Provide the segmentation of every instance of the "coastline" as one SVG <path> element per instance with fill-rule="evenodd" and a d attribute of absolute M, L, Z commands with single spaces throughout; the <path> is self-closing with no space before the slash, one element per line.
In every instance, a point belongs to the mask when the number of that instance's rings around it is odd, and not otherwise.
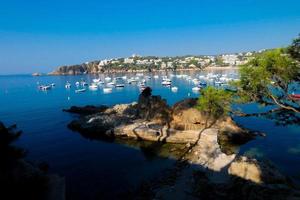
<path fill-rule="evenodd" d="M 65 73 L 51 72 L 44 75 L 51 76 L 57 76 L 80 75 L 89 74 L 93 75 L 102 74 L 124 73 L 149 73 L 168 72 L 175 72 L 194 71 L 201 71 L 220 70 L 235 70 L 239 69 L 239 66 L 207 66 L 209 67 L 201 68 L 180 68 L 175 70 L 173 69 L 154 69 L 150 71 L 147 69 L 128 70 L 109 70 L 102 72 L 98 72 L 80 73 Z"/>
<path fill-rule="evenodd" d="M 241 145 L 261 135 L 240 127 L 229 117 L 208 121 L 209 127 L 204 122 L 206 116 L 195 108 L 196 99 L 185 99 L 169 107 L 160 96 L 145 96 L 141 94 L 137 103 L 125 104 L 117 104 L 98 113 L 96 106 L 91 110 L 91 107 L 79 107 L 64 111 L 79 114 L 79 118 L 68 125 L 70 129 L 79 133 L 86 138 L 113 141 L 119 140 L 122 144 L 122 140 L 131 141 L 135 143 L 152 142 L 146 149 L 149 151 L 169 157 L 173 152 L 178 151 L 173 145 L 181 144 L 183 148 L 179 150 L 179 154 L 174 158 L 176 162 L 174 167 L 156 179 L 140 184 L 136 190 L 123 194 L 144 198 L 146 193 L 147 199 L 187 199 L 191 196 L 195 197 L 205 195 L 207 191 L 201 191 L 207 188 L 211 193 L 211 199 L 221 198 L 224 192 L 234 198 L 247 199 L 249 189 L 254 190 L 251 200 L 263 195 L 267 198 L 273 199 L 279 195 L 283 199 L 298 197 L 299 192 L 292 182 L 273 165 L 265 160 L 260 160 L 244 155 L 239 155 L 239 151 L 235 152 L 224 151 L 225 146 L 221 140 L 225 139 L 228 144 Z M 161 150 L 163 144 L 169 144 L 169 149 Z M 86 115 L 86 111 L 95 111 Z M 158 149 L 150 149 L 158 146 Z"/>

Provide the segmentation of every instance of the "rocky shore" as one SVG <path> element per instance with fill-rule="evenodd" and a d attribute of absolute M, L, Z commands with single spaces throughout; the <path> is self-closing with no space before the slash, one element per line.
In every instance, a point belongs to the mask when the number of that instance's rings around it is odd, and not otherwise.
<path fill-rule="evenodd" d="M 273 199 L 295 199 L 300 197 L 300 193 L 293 185 L 288 178 L 283 175 L 270 163 L 239 155 L 237 150 L 234 147 L 245 143 L 262 134 L 249 131 L 240 127 L 232 120 L 230 116 L 215 120 L 209 118 L 195 108 L 198 99 L 186 99 L 177 103 L 171 107 L 167 105 L 166 101 L 159 96 L 152 96 L 150 88 L 146 88 L 140 96 L 137 102 L 129 104 L 122 104 L 100 110 L 94 109 L 94 113 L 86 116 L 86 111 L 91 109 L 90 107 L 65 110 L 66 111 L 81 114 L 79 119 L 73 121 L 69 124 L 69 128 L 80 133 L 86 137 L 93 138 L 111 139 L 112 140 L 125 138 L 140 141 L 150 141 L 158 143 L 183 144 L 186 148 L 182 152 L 178 159 L 178 165 L 185 167 L 176 168 L 175 177 L 172 182 L 160 180 L 159 184 L 155 183 L 148 183 L 147 192 L 147 198 L 164 199 L 191 199 L 202 196 L 206 193 L 202 188 L 208 188 L 216 194 L 208 199 L 223 198 L 224 193 L 231 192 L 228 199 L 235 199 L 237 194 L 232 190 L 237 187 L 240 196 L 244 199 L 266 199 L 265 192 Z M 253 188 L 258 193 L 247 198 L 247 193 Z M 188 163 L 183 165 L 179 163 Z M 141 193 L 144 195 L 145 191 Z M 187 195 L 189 193 L 193 195 Z"/>
<path fill-rule="evenodd" d="M 146 69 L 117 69 L 97 70 L 90 70 L 87 68 L 80 65 L 81 66 L 64 66 L 60 67 L 54 71 L 47 74 L 50 75 L 55 75 L 53 76 L 60 75 L 73 75 L 92 74 L 105 74 L 124 73 L 137 73 L 156 72 L 177 71 L 199 71 L 203 69 L 197 68 L 181 68 L 174 70 L 176 69 L 150 69 L 152 70 Z M 222 68 L 221 66 L 220 69 Z"/>

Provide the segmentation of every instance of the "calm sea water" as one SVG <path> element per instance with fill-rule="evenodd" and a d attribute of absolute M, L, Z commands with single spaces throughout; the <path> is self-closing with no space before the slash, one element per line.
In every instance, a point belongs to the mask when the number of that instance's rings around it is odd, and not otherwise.
<path fill-rule="evenodd" d="M 28 150 L 28 159 L 34 161 L 46 161 L 50 166 L 50 170 L 66 177 L 66 189 L 68 199 L 112 198 L 119 192 L 133 188 L 142 181 L 157 177 L 165 169 L 172 167 L 174 160 L 157 156 L 151 158 L 138 148 L 131 148 L 127 145 L 84 139 L 80 134 L 72 132 L 67 128 L 67 124 L 78 116 L 62 112 L 62 108 L 67 108 L 73 105 L 111 105 L 136 101 L 140 92 L 136 85 L 127 85 L 121 89 L 113 89 L 112 93 L 104 94 L 101 88 L 97 91 L 87 91 L 83 93 L 75 93 L 74 83 L 83 79 L 90 83 L 95 76 L 91 75 L 75 76 L 51 76 L 33 77 L 29 75 L 18 75 L 14 76 L 0 76 L 0 120 L 7 124 L 17 124 L 19 129 L 23 130 L 23 134 L 16 144 Z M 292 126 L 284 127 L 276 126 L 269 120 L 253 118 L 236 118 L 237 122 L 248 128 L 265 132 L 268 137 L 255 139 L 242 147 L 240 152 L 269 159 L 285 173 L 300 181 L 300 131 L 299 126 Z M 152 79 L 146 82 L 153 90 L 153 94 L 161 95 L 171 105 L 178 101 L 188 97 L 196 97 L 200 94 L 192 92 L 193 83 L 175 77 L 171 80 L 175 86 L 180 87 L 175 94 L 168 88 L 161 86 L 161 79 Z M 56 87 L 46 92 L 37 90 L 37 83 L 44 84 L 56 83 Z M 199 76 L 200 72 L 185 72 L 193 77 Z M 72 84 L 72 88 L 68 90 L 64 86 L 67 81 Z M 225 71 L 219 70 L 214 73 L 234 73 L 234 71 Z M 111 77 L 123 75 L 121 74 L 111 75 Z M 256 109 L 248 105 L 248 109 Z"/>

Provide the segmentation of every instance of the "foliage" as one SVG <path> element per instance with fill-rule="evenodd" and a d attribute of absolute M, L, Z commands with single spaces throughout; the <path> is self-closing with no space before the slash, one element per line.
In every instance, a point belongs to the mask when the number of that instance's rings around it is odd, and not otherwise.
<path fill-rule="evenodd" d="M 218 56 L 219 57 L 216 57 L 215 61 L 216 65 L 221 66 L 225 65 L 224 64 L 222 57 Z"/>
<path fill-rule="evenodd" d="M 219 89 L 209 86 L 201 90 L 201 94 L 198 100 L 196 108 L 202 112 L 215 119 L 219 119 L 221 117 L 226 115 L 230 112 L 231 108 L 232 98 L 232 94 L 229 92 L 222 89 Z"/>
<path fill-rule="evenodd" d="M 193 65 L 197 66 L 198 65 L 198 61 L 194 59 L 192 59 L 189 61 L 189 65 Z"/>
<path fill-rule="evenodd" d="M 262 105 L 276 105 L 281 107 L 284 109 L 292 110 L 296 112 L 299 111 L 299 104 L 290 98 L 290 90 L 292 90 L 293 85 L 300 80 L 300 68 L 292 58 L 286 54 L 283 53 L 283 49 L 276 49 L 272 50 L 266 51 L 256 56 L 250 61 L 246 64 L 240 67 L 240 81 L 234 84 L 238 89 L 238 94 L 240 98 L 245 102 L 256 102 Z"/>
<path fill-rule="evenodd" d="M 299 62 L 300 62 L 300 33 L 298 37 L 299 38 L 294 39 L 292 44 L 287 48 L 287 51 L 291 56 L 293 58 Z"/>

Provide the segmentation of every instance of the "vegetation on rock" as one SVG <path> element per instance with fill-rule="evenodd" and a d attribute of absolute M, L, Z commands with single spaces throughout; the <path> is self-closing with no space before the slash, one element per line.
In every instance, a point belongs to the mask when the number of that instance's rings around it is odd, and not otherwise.
<path fill-rule="evenodd" d="M 226 115 L 231 111 L 232 95 L 231 93 L 222 89 L 219 89 L 209 86 L 208 87 L 201 90 L 201 94 L 198 100 L 196 108 L 200 110 L 202 112 L 210 119 L 216 120 Z"/>

